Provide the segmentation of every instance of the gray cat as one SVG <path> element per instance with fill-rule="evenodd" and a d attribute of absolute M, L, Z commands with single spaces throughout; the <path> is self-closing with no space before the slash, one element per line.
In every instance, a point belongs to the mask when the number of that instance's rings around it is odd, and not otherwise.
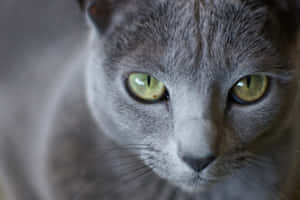
<path fill-rule="evenodd" d="M 63 76 L 62 86 L 56 89 L 47 113 L 40 113 L 44 120 L 37 139 L 24 143 L 31 152 L 31 156 L 11 156 L 3 165 L 11 195 L 9 199 L 36 200 L 174 200 L 291 200 L 299 198 L 300 189 L 297 185 L 300 143 L 298 122 L 299 104 L 298 95 L 299 63 L 297 53 L 297 32 L 300 21 L 299 1 L 251 0 L 103 0 L 89 1 L 81 0 L 79 3 L 88 28 L 88 38 L 82 48 L 82 58 L 87 60 L 86 65 L 75 66 Z M 10 149 L 4 155 L 10 156 Z"/>

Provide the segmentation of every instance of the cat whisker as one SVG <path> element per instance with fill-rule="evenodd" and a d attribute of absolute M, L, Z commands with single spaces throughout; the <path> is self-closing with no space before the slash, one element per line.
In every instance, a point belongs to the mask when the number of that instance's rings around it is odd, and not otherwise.
<path fill-rule="evenodd" d="M 153 152 L 157 152 L 157 150 L 155 150 L 155 149 L 151 147 L 146 145 L 140 146 L 131 145 L 129 146 L 119 146 L 105 149 L 101 149 L 96 152 L 102 152 L 96 156 L 100 156 L 105 154 L 120 153 L 128 153 L 130 154 L 132 150 L 145 150 Z"/>
<path fill-rule="evenodd" d="M 152 172 L 152 168 L 148 168 L 147 166 L 143 166 L 141 167 L 140 167 L 131 172 L 130 175 L 135 174 L 135 175 L 131 177 L 125 176 L 121 177 L 121 179 L 119 179 L 119 185 L 116 186 L 115 184 L 112 186 L 110 186 L 105 189 L 104 188 L 104 193 L 101 194 L 103 197 L 108 194 L 112 194 L 112 192 L 116 192 L 119 193 L 123 190 L 126 185 L 127 188 L 133 185 L 131 184 L 135 182 L 138 180 L 148 174 Z M 114 191 L 115 189 L 116 187 L 118 190 L 119 191 Z M 127 173 L 126 175 L 128 175 Z"/>
<path fill-rule="evenodd" d="M 128 151 L 130 150 L 120 149 L 116 149 L 113 151 L 111 151 L 96 153 L 92 155 L 90 155 L 92 159 L 97 161 L 98 160 L 103 159 L 103 157 L 107 157 L 107 159 L 112 159 L 133 158 L 140 159 L 140 155 L 138 155 L 135 153 Z M 139 149 L 143 151 L 140 152 L 140 154 L 145 155 L 150 155 L 154 153 L 156 153 L 150 149 Z"/>
<path fill-rule="evenodd" d="M 141 180 L 139 181 L 132 182 L 131 184 L 125 187 L 126 186 L 123 186 L 119 187 L 117 191 L 113 191 L 118 194 L 119 194 L 124 190 L 129 190 L 127 189 L 131 188 L 130 196 L 132 197 L 136 197 L 136 195 L 140 194 L 142 194 L 144 200 L 148 199 L 144 196 L 145 194 L 140 192 L 142 191 L 140 190 L 145 190 L 145 188 L 151 187 L 153 183 L 152 181 L 149 181 L 151 174 L 150 172 L 141 177 Z M 154 193 L 150 193 L 151 199 L 153 194 Z M 127 195 L 129 195 L 128 192 Z M 149 198 L 148 200 L 150 200 Z"/>
<path fill-rule="evenodd" d="M 261 168 L 273 168 L 275 167 L 271 164 L 271 160 L 268 160 L 264 158 L 259 156 L 255 156 L 247 159 L 249 165 Z M 284 194 L 280 192 L 279 187 L 278 189 L 274 189 L 275 185 L 268 185 L 268 189 L 272 190 L 272 192 L 273 196 L 278 193 L 279 197 L 278 196 L 274 197 L 279 200 L 284 199 L 286 200 L 287 199 L 285 195 Z M 253 185 L 258 188 L 261 187 L 263 185 L 264 187 L 263 180 L 259 180 L 261 179 L 258 177 L 253 177 L 250 179 L 247 180 L 254 180 L 254 183 L 259 183 Z M 247 171 L 244 172 L 247 173 Z M 259 184 L 259 187 L 258 186 Z"/>
<path fill-rule="evenodd" d="M 248 164 L 253 165 L 257 166 L 255 167 L 264 168 L 271 168 L 275 167 L 271 164 L 271 161 L 266 162 L 265 160 L 262 160 L 258 158 L 253 158 L 254 157 L 250 158 L 246 158 L 248 159 L 246 160 Z"/>
<path fill-rule="evenodd" d="M 136 150 L 153 150 L 149 147 L 116 147 L 114 148 L 106 149 L 99 151 L 104 154 L 107 153 L 117 152 L 121 152 L 125 150 L 125 151 Z"/>
<path fill-rule="evenodd" d="M 141 162 L 136 161 L 134 162 L 125 162 L 125 163 L 123 162 L 115 163 L 115 166 L 113 163 L 112 166 L 113 168 L 114 166 L 115 170 L 121 170 L 122 167 L 129 167 L 134 166 L 137 164 L 141 164 Z M 148 159 L 144 160 L 147 161 L 147 160 Z M 150 158 L 149 160 L 151 160 Z M 135 165 L 133 165 L 134 163 Z"/>
<path fill-rule="evenodd" d="M 113 149 L 114 148 L 118 148 L 119 147 L 123 148 L 130 147 L 150 147 L 150 144 L 124 144 L 120 145 L 114 145 Z"/>
<path fill-rule="evenodd" d="M 154 189 L 157 195 L 157 197 L 158 197 L 162 194 L 164 186 L 165 186 L 165 182 L 162 181 L 158 179 L 156 182 Z M 150 198 L 151 200 L 151 197 Z"/>
<path fill-rule="evenodd" d="M 131 160 L 137 159 L 135 160 L 140 160 L 140 156 L 133 154 L 128 154 L 124 155 L 109 155 L 109 160 L 113 161 L 115 160 L 117 161 L 124 160 L 128 159 L 127 160 L 133 159 Z M 145 157 L 150 156 L 148 157 L 152 156 L 154 156 L 150 153 L 146 152 L 141 155 L 143 156 L 147 156 Z M 103 158 L 99 156 L 100 157 L 96 158 L 96 162 L 99 158 L 99 160 Z"/>
<path fill-rule="evenodd" d="M 126 163 L 126 165 L 122 165 L 122 163 L 120 163 L 119 167 L 121 167 L 125 166 L 124 169 L 124 170 L 118 171 L 126 175 L 120 177 L 122 178 L 118 180 L 125 184 L 124 182 L 126 181 L 128 175 L 136 174 L 136 173 L 140 174 L 140 171 L 142 171 L 145 169 L 149 169 L 151 172 L 154 167 L 154 165 L 150 162 L 149 167 L 145 165 L 141 165 L 141 163 L 139 162 L 131 165 L 128 165 L 131 163 Z M 102 181 L 96 180 L 96 182 L 86 185 L 85 186 L 80 188 L 78 193 L 73 196 L 72 199 L 73 200 L 79 200 L 84 192 L 88 190 L 90 187 L 100 185 L 106 185 L 107 183 L 106 181 Z M 151 161 L 151 159 L 148 160 L 150 161 Z M 147 162 L 148 159 L 146 159 Z M 139 166 L 141 167 L 136 167 Z M 130 178 L 129 176 L 128 178 Z"/>
<path fill-rule="evenodd" d="M 250 169 L 246 170 L 244 169 L 242 174 L 246 175 L 245 176 L 245 179 L 242 179 L 240 175 L 240 180 L 244 180 L 242 181 L 252 187 L 254 187 L 261 190 L 261 187 L 268 187 L 265 189 L 271 190 L 272 198 L 278 200 L 288 200 L 287 196 L 279 189 L 281 188 L 276 188 L 279 186 L 267 184 L 269 185 L 264 184 L 264 181 L 258 176 L 249 176 L 247 172 Z M 259 162 L 257 163 L 258 160 L 252 158 L 248 160 L 248 164 L 252 165 L 254 164 L 257 168 L 257 166 L 262 167 L 272 167 L 274 166 L 268 165 L 261 165 L 265 163 L 261 162 Z M 266 161 L 271 162 L 268 160 L 264 159 L 262 160 Z M 252 181 L 249 181 L 250 180 Z"/>

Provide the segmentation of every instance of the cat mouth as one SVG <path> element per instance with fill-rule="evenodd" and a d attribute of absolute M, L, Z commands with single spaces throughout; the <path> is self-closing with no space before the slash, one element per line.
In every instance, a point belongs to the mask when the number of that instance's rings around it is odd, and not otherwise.
<path fill-rule="evenodd" d="M 218 182 L 218 179 L 216 178 L 207 178 L 202 176 L 198 174 L 193 177 L 187 182 L 183 185 L 181 187 L 183 190 L 189 193 L 196 193 L 203 192 L 207 190 Z"/>
<path fill-rule="evenodd" d="M 189 181 L 183 187 L 184 190 L 195 193 L 200 192 L 207 191 L 208 189 L 222 181 L 222 180 L 230 178 L 239 179 L 243 182 L 242 177 L 245 171 L 256 170 L 265 171 L 268 166 L 272 166 L 272 161 L 250 152 L 239 152 L 237 153 L 225 155 L 219 158 L 213 163 L 200 173 L 193 174 Z M 267 170 L 271 170 L 269 167 Z"/>
<path fill-rule="evenodd" d="M 180 188 L 184 191 L 188 193 L 198 193 L 204 192 L 210 189 L 210 188 L 228 178 L 239 178 L 241 173 L 243 172 L 246 167 L 247 170 L 253 167 L 258 169 L 262 169 L 263 165 L 259 166 L 256 162 L 262 162 L 259 157 L 251 153 L 247 152 L 240 152 L 238 153 L 225 155 L 217 159 L 210 165 L 205 169 L 199 173 L 190 171 L 189 173 L 186 173 L 180 178 L 173 180 L 167 178 L 170 183 Z"/>
<path fill-rule="evenodd" d="M 169 183 L 169 184 L 177 187 L 188 193 L 196 193 L 203 192 L 207 191 L 214 186 L 226 180 L 231 179 L 241 179 L 243 175 L 243 172 L 255 169 L 255 170 L 259 169 L 260 171 L 265 170 L 265 167 L 272 165 L 270 162 L 271 160 L 266 161 L 266 159 L 262 160 L 262 155 L 244 149 L 240 149 L 234 151 L 228 152 L 218 156 L 218 157 L 205 168 L 202 171 L 198 172 L 194 170 L 177 156 L 173 154 L 169 153 L 165 153 L 160 151 L 156 151 L 152 154 L 152 159 L 147 159 L 146 157 L 142 159 L 148 167 L 150 167 L 155 173 L 159 177 L 163 179 Z"/>

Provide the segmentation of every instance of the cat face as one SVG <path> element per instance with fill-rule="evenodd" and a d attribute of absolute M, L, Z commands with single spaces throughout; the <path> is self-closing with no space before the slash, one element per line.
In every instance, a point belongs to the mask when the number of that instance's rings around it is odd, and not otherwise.
<path fill-rule="evenodd" d="M 102 131 L 109 136 L 120 145 L 125 147 L 134 146 L 133 151 L 151 168 L 161 177 L 188 191 L 199 191 L 229 175 L 236 171 L 249 167 L 257 157 L 269 153 L 267 144 L 275 138 L 281 137 L 289 125 L 289 117 L 296 93 L 296 83 L 293 71 L 295 67 L 286 52 L 291 46 L 294 36 L 293 12 L 274 2 L 251 0 L 247 1 L 219 0 L 209 1 L 189 0 L 185 1 L 171 0 L 143 1 L 139 0 L 115 1 L 100 1 L 87 4 L 87 15 L 93 31 L 93 41 L 87 79 L 89 106 Z M 264 165 L 260 167 L 268 169 L 269 165 Z M 291 23 L 282 23 L 286 19 Z"/>

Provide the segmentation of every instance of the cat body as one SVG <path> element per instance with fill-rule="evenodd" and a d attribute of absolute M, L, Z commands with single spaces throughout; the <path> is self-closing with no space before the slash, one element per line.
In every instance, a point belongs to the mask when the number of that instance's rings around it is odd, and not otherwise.
<path fill-rule="evenodd" d="M 7 188 L 11 189 L 11 199 L 37 200 L 126 199 L 186 200 L 191 199 L 202 200 L 235 199 L 251 200 L 296 199 L 299 194 L 297 187 L 300 139 L 298 135 L 299 102 L 298 98 L 299 60 L 297 46 L 297 18 L 299 10 L 293 11 L 276 2 L 249 0 L 242 1 L 222 0 L 207 1 L 191 0 L 186 1 L 174 0 L 140 1 L 131 0 L 123 1 L 98 1 L 92 2 L 81 1 L 84 15 L 89 28 L 86 41 L 77 57 L 86 61 L 67 70 L 56 88 L 36 138 L 29 140 L 25 145 L 29 153 L 5 150 L 2 166 L 3 178 L 8 181 Z M 166 99 L 153 103 L 143 103 L 132 97 L 127 90 L 128 76 L 135 71 L 151 75 L 163 82 L 169 92 Z M 248 105 L 239 104 L 229 98 L 231 89 L 236 82 L 251 74 L 263 74 L 270 77 L 269 90 L 263 99 Z M 185 157 L 197 158 L 196 162 L 209 155 L 213 155 L 214 159 L 199 171 Z"/>

